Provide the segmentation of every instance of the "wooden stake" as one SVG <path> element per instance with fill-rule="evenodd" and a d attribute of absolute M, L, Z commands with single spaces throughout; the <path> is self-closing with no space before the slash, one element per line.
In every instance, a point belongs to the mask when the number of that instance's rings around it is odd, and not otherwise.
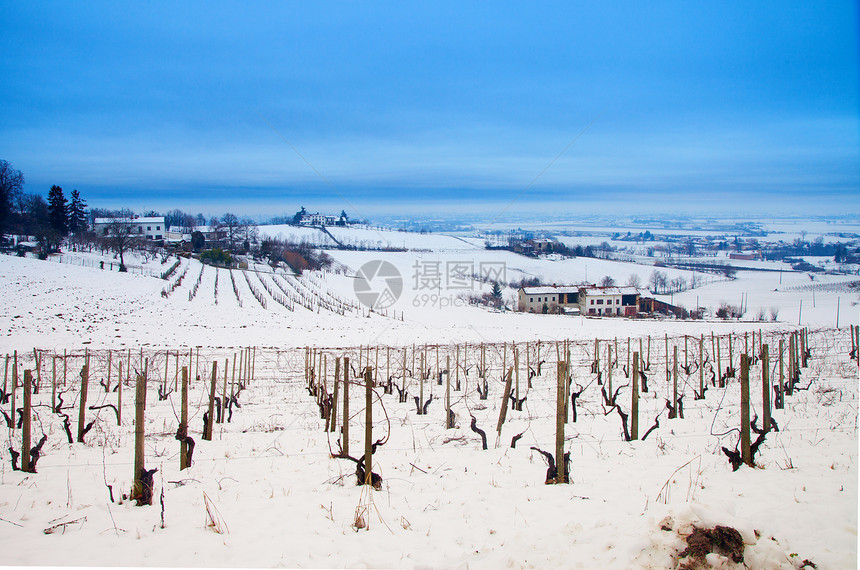
<path fill-rule="evenodd" d="M 790 396 L 793 392 L 793 387 L 794 383 L 796 366 L 795 353 L 795 334 L 791 332 L 789 339 L 789 352 L 788 375 L 788 381 L 786 385 L 786 394 Z"/>
<path fill-rule="evenodd" d="M 214 411 L 217 376 L 217 361 L 213 361 L 210 386 L 208 412 L 207 420 L 202 438 L 203 440 L 211 441 L 213 436 Z"/>
<path fill-rule="evenodd" d="M 784 383 L 784 339 L 780 336 L 779 343 L 779 399 L 777 402 L 777 409 L 784 409 L 784 392 L 785 388 Z"/>
<path fill-rule="evenodd" d="M 771 390 L 769 374 L 769 346 L 766 344 L 761 347 L 762 371 L 762 390 L 763 424 L 762 428 L 765 432 L 769 431 L 771 422 Z"/>
<path fill-rule="evenodd" d="M 451 419 L 450 386 L 451 375 L 450 374 L 450 354 L 446 354 L 446 369 L 449 371 L 446 375 L 446 401 L 445 405 L 446 409 L 446 414 L 445 423 L 446 429 L 452 429 L 453 427 Z"/>
<path fill-rule="evenodd" d="M 56 390 L 57 386 L 56 382 L 57 378 L 56 369 L 56 354 L 52 358 L 52 388 L 51 409 L 52 411 L 56 409 Z M 4 381 L 4 389 L 5 387 L 5 379 Z M 7 357 L 7 364 L 8 362 L 8 355 Z"/>
<path fill-rule="evenodd" d="M 118 426 L 122 426 L 122 403 L 123 381 L 123 374 L 122 376 L 123 369 L 122 365 L 123 365 L 121 358 L 119 362 L 118 373 L 118 383 L 117 392 L 118 396 L 117 411 L 117 416 Z"/>
<path fill-rule="evenodd" d="M 564 410 L 566 406 L 566 399 L 565 395 L 566 385 L 566 366 L 562 360 L 557 363 L 557 388 L 556 431 L 556 440 L 555 453 L 557 469 L 557 474 L 556 483 L 563 483 L 565 479 L 564 442 Z"/>
<path fill-rule="evenodd" d="M 338 389 L 340 382 L 340 359 L 338 356 L 335 360 L 335 366 L 333 392 L 332 405 L 330 414 L 329 429 L 330 432 L 335 432 L 337 421 L 338 399 Z"/>
<path fill-rule="evenodd" d="M 143 489 L 141 476 L 145 468 L 144 461 L 144 444 L 145 434 L 144 427 L 146 392 L 146 377 L 138 373 L 136 383 L 135 410 L 135 446 L 133 483 L 131 496 L 134 498 L 140 496 Z"/>
<path fill-rule="evenodd" d="M 751 467 L 753 466 L 751 453 L 750 422 L 749 378 L 749 357 L 744 353 L 741 357 L 741 373 L 740 377 L 741 391 L 741 447 L 742 459 L 744 463 Z"/>
<path fill-rule="evenodd" d="M 186 436 L 188 431 L 188 367 L 182 367 L 181 392 L 181 406 L 180 425 L 185 427 Z M 188 460 L 188 444 L 183 440 L 180 445 L 180 470 L 183 470 L 191 466 Z"/>
<path fill-rule="evenodd" d="M 349 389 L 350 385 L 349 380 L 349 374 L 350 370 L 348 357 L 344 357 L 343 384 L 343 408 L 342 431 L 342 445 L 343 453 L 347 455 L 349 454 Z"/>
<path fill-rule="evenodd" d="M 419 402 L 417 407 L 417 411 L 418 415 L 423 415 L 424 395 L 424 379 L 425 361 L 425 357 L 426 345 L 425 348 L 421 353 L 420 363 L 421 365 L 419 377 Z"/>
<path fill-rule="evenodd" d="M 22 443 L 21 456 L 21 470 L 25 472 L 30 472 L 30 460 L 31 438 L 31 414 L 32 374 L 30 370 L 24 370 L 23 401 Z"/>
<path fill-rule="evenodd" d="M 607 345 L 607 360 L 609 363 L 607 370 L 607 380 L 606 384 L 607 388 L 607 394 L 612 395 L 612 363 L 613 349 L 612 345 Z M 616 347 L 616 352 L 617 350 L 617 345 Z M 616 358 L 617 356 L 617 351 L 616 353 Z"/>
<path fill-rule="evenodd" d="M 680 413 L 678 403 L 678 347 L 676 344 L 673 348 L 673 405 L 676 409 L 676 418 L 680 418 Z"/>
<path fill-rule="evenodd" d="M 719 335 L 716 339 L 716 361 L 717 367 L 718 385 L 721 389 L 725 387 L 725 379 L 722 372 L 721 368 L 720 341 Z"/>
<path fill-rule="evenodd" d="M 222 392 L 220 422 L 218 423 L 226 423 L 227 399 L 228 373 L 229 369 L 229 359 L 225 358 L 223 383 Z"/>
<path fill-rule="evenodd" d="M 703 334 L 700 335 L 699 352 L 699 376 L 700 378 L 699 393 L 704 399 L 704 373 L 703 369 L 704 361 L 704 336 Z"/>
<path fill-rule="evenodd" d="M 505 422 L 508 405 L 508 401 L 510 397 L 512 383 L 513 367 L 511 367 L 506 375 L 505 386 L 499 417 L 497 424 L 497 447 L 503 424 Z"/>
<path fill-rule="evenodd" d="M 670 353 L 669 352 L 668 334 L 664 332 L 665 336 L 665 349 L 666 371 L 667 385 L 667 389 L 671 382 L 671 374 L 669 366 Z"/>
<path fill-rule="evenodd" d="M 372 368 L 368 365 L 365 369 L 364 381 L 365 379 L 365 454 L 364 458 L 365 466 L 365 484 L 372 486 L 372 386 Z"/>
<path fill-rule="evenodd" d="M 87 352 L 85 359 L 85 363 L 81 371 L 81 378 L 82 382 L 81 387 L 81 392 L 79 402 L 79 408 L 78 429 L 77 440 L 80 444 L 84 442 L 85 416 L 87 399 L 89 372 L 89 356 Z"/>
<path fill-rule="evenodd" d="M 519 399 L 520 394 L 519 389 L 519 350 L 515 343 L 514 345 L 514 359 L 515 381 L 515 398 L 519 403 Z"/>
<path fill-rule="evenodd" d="M 638 440 L 638 414 L 639 392 L 639 375 L 637 372 L 639 369 L 639 353 L 634 351 L 633 356 L 632 381 L 631 412 L 630 414 L 631 426 L 630 432 L 631 440 Z"/>
<path fill-rule="evenodd" d="M 16 415 L 16 393 L 18 376 L 17 375 L 17 351 L 14 351 L 13 356 L 12 379 L 10 401 L 11 405 L 10 416 L 12 419 L 10 430 L 16 429 L 17 422 L 15 421 Z"/>

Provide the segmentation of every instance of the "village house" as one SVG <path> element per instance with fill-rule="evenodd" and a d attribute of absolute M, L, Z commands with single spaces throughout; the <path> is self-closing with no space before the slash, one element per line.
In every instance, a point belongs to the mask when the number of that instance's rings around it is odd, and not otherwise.
<path fill-rule="evenodd" d="M 133 234 L 142 237 L 148 241 L 160 241 L 164 239 L 166 234 L 165 218 L 162 216 L 154 217 L 114 218 L 95 218 L 94 223 L 94 230 L 97 235 L 109 236 L 111 231 L 111 225 L 117 223 L 128 224 L 132 229 Z"/>
<path fill-rule="evenodd" d="M 579 286 L 542 286 L 520 287 L 518 294 L 518 311 L 542 313 L 544 304 L 547 308 L 547 312 L 556 312 L 560 309 L 566 311 L 579 310 Z"/>
<path fill-rule="evenodd" d="M 613 287 L 584 287 L 580 289 L 579 300 L 582 314 L 595 315 L 635 317 L 639 311 L 639 291 L 634 287 Z"/>
<path fill-rule="evenodd" d="M 542 313 L 545 305 L 548 313 L 562 312 L 604 316 L 636 316 L 639 310 L 639 290 L 634 287 L 599 287 L 590 285 L 568 286 L 551 285 L 547 286 L 521 287 L 518 293 L 518 311 Z"/>

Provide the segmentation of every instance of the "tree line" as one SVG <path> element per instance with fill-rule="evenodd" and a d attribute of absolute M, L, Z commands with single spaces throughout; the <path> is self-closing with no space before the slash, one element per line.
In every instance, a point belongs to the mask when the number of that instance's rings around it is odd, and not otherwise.
<path fill-rule="evenodd" d="M 67 200 L 63 188 L 57 185 L 51 186 L 47 199 L 37 193 L 25 193 L 23 188 L 25 180 L 21 171 L 16 169 L 6 160 L 0 160 L 0 237 L 9 234 L 35 236 L 45 252 L 57 251 L 62 240 L 68 236 L 86 231 L 88 226 L 87 213 L 87 203 L 76 189 L 72 191 Z"/>

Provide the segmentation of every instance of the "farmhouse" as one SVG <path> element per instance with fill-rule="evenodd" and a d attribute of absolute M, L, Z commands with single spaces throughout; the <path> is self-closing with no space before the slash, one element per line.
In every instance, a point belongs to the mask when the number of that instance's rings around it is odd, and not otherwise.
<path fill-rule="evenodd" d="M 518 294 L 518 310 L 526 312 L 543 312 L 543 306 L 547 305 L 547 312 L 556 312 L 560 309 L 565 310 L 579 309 L 579 286 L 553 286 L 546 286 L 520 287 Z"/>
<path fill-rule="evenodd" d="M 164 240 L 166 233 L 165 219 L 162 215 L 155 217 L 113 218 L 95 218 L 94 223 L 94 230 L 98 235 L 107 236 L 111 234 L 112 223 L 127 224 L 132 227 L 132 233 L 148 240 L 157 241 Z"/>
<path fill-rule="evenodd" d="M 599 287 L 590 285 L 568 286 L 551 286 L 521 287 L 518 293 L 518 310 L 526 312 L 543 312 L 546 304 L 547 312 L 554 313 L 561 311 L 568 312 L 578 312 L 582 314 L 613 316 L 637 316 L 640 295 L 638 289 L 631 287 Z"/>
<path fill-rule="evenodd" d="M 635 317 L 638 312 L 639 292 L 635 287 L 616 287 L 584 287 L 580 289 L 579 301 L 582 313 L 592 315 L 621 316 Z"/>

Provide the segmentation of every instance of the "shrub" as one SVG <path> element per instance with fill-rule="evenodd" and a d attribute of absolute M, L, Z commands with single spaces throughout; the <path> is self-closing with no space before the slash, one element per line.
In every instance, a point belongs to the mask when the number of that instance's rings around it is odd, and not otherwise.
<path fill-rule="evenodd" d="M 229 253 L 219 248 L 214 248 L 204 251 L 199 254 L 199 260 L 204 263 L 208 263 L 214 265 L 228 266 L 233 263 L 233 259 Z"/>

